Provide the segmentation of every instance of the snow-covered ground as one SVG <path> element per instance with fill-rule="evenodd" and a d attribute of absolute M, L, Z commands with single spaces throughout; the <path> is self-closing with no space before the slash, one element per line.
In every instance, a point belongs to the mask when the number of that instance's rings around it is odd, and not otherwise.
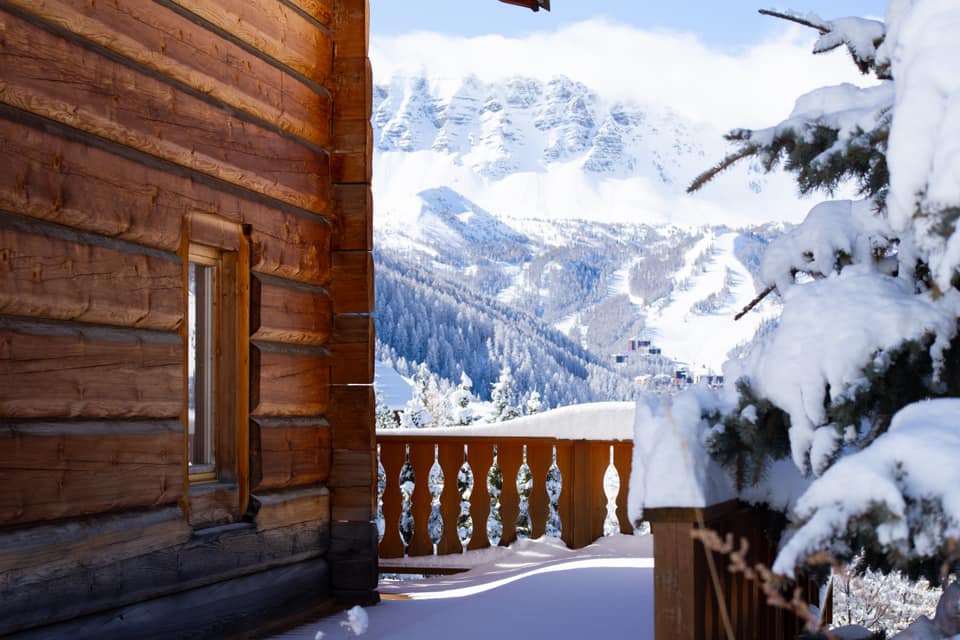
<path fill-rule="evenodd" d="M 653 638 L 653 565 L 651 536 L 621 536 L 604 537 L 588 547 L 574 551 L 555 538 L 519 541 L 509 547 L 464 553 L 464 557 L 480 553 L 486 561 L 459 575 L 380 583 L 379 589 L 384 601 L 365 610 L 369 624 L 363 638 L 376 639 L 461 640 L 500 638 L 550 638 L 554 640 L 591 637 L 601 632 L 604 636 L 649 640 Z M 275 636 L 275 640 L 325 640 L 354 637 L 344 612 Z"/>

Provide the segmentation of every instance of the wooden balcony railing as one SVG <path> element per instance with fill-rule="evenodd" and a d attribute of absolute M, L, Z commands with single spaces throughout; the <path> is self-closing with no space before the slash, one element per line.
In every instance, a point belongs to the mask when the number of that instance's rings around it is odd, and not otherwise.
<path fill-rule="evenodd" d="M 380 545 L 381 569 L 438 571 L 434 563 L 417 564 L 416 557 L 462 553 L 464 546 L 461 540 L 468 514 L 473 528 L 466 549 L 509 544 L 521 533 L 538 538 L 550 528 L 572 549 L 586 546 L 609 531 L 634 532 L 626 513 L 633 444 L 629 441 L 564 440 L 552 438 L 437 435 L 412 435 L 408 433 L 377 433 L 381 470 L 383 535 Z M 716 583 L 702 546 L 689 533 L 700 525 L 750 542 L 749 562 L 773 563 L 777 541 L 769 539 L 763 511 L 735 501 L 704 508 L 650 508 L 643 516 L 652 523 L 654 541 L 655 640 L 727 640 L 727 623 L 736 638 L 762 638 L 770 640 L 793 638 L 802 630 L 802 622 L 786 611 L 768 607 L 756 584 L 726 570 L 729 559 L 713 553 Z M 492 507 L 499 508 L 502 529 L 498 540 L 489 540 L 486 525 Z M 491 496 L 486 478 L 495 463 L 501 475 L 499 496 Z M 818 605 L 819 584 L 804 581 L 803 598 Z M 467 464 L 473 476 L 472 490 L 464 492 L 461 471 Z M 442 469 L 443 483 L 430 481 L 431 471 L 437 479 Z M 611 466 L 620 482 L 610 481 Z"/>
<path fill-rule="evenodd" d="M 497 544 L 506 546 L 517 538 L 519 518 L 522 532 L 537 538 L 547 531 L 549 517 L 570 549 L 586 546 L 603 535 L 608 515 L 608 501 L 615 507 L 615 525 L 625 534 L 634 531 L 627 517 L 626 500 L 632 453 L 632 442 L 573 440 L 533 437 L 429 436 L 379 433 L 377 437 L 383 484 L 382 502 L 383 536 L 380 545 L 380 561 L 395 558 L 433 555 L 434 549 L 429 523 L 438 501 L 442 534 L 436 542 L 436 554 L 462 553 L 463 547 L 458 531 L 469 513 L 472 529 L 467 548 L 472 550 L 490 546 L 486 525 L 492 508 L 498 503 L 502 530 Z M 491 500 L 487 478 L 495 463 L 499 469 L 503 484 L 498 499 Z M 462 484 L 456 481 L 466 463 L 474 478 L 469 497 L 461 501 Z M 612 464 L 619 477 L 619 490 L 615 496 L 608 498 L 604 478 Z M 431 495 L 430 474 L 435 462 L 442 471 L 444 482 L 438 497 Z M 412 519 L 412 534 L 405 540 L 400 530 L 406 500 Z M 412 491 L 405 499 L 400 477 L 409 478 L 410 469 L 412 473 Z M 529 470 L 529 476 L 523 475 L 519 489 L 516 480 L 524 464 Z M 552 501 L 548 489 L 559 492 Z M 618 484 L 607 480 L 606 487 Z M 529 517 L 520 519 L 524 510 Z"/>

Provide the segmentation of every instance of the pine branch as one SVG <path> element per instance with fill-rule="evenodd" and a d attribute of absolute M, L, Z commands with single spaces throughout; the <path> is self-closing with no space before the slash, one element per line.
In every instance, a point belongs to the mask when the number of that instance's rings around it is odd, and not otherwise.
<path fill-rule="evenodd" d="M 738 320 L 751 310 L 758 304 L 768 295 L 775 290 L 775 285 L 770 285 L 751 301 L 734 317 L 734 321 Z"/>
<path fill-rule="evenodd" d="M 830 33 L 830 30 L 822 25 L 810 21 L 795 15 L 788 14 L 773 10 L 763 9 L 759 9 L 760 14 L 774 17 L 782 19 L 815 29 L 822 34 Z"/>
<path fill-rule="evenodd" d="M 687 189 L 688 194 L 696 192 L 720 173 L 735 163 L 744 158 L 751 156 L 756 155 L 760 148 L 759 146 L 751 145 L 733 154 L 729 155 L 716 165 L 698 176 Z"/>

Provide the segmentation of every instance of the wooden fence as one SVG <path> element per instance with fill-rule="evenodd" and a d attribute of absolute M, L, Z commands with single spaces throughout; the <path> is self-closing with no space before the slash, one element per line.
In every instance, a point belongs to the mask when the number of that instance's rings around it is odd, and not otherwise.
<path fill-rule="evenodd" d="M 630 473 L 632 442 L 564 440 L 548 438 L 443 436 L 418 436 L 378 434 L 377 439 L 385 480 L 382 502 L 384 532 L 380 547 L 381 565 L 385 559 L 404 557 L 432 555 L 434 544 L 427 526 L 433 506 L 428 479 L 434 463 L 439 464 L 445 480 L 439 496 L 442 536 L 436 545 L 438 554 L 460 553 L 463 547 L 457 533 L 461 510 L 461 499 L 456 478 L 466 461 L 475 479 L 469 499 L 469 514 L 474 527 L 467 548 L 472 550 L 491 546 L 485 526 L 492 506 L 487 486 L 487 475 L 495 460 L 503 479 L 499 505 L 502 527 L 499 544 L 506 546 L 517 538 L 516 524 L 521 511 L 521 496 L 514 481 L 523 464 L 529 468 L 532 482 L 527 500 L 531 537 L 541 537 L 546 531 L 550 505 L 546 480 L 548 471 L 554 463 L 562 479 L 562 488 L 556 506 L 561 526 L 561 537 L 570 548 L 582 548 L 602 536 L 608 500 L 604 490 L 604 475 L 612 462 L 620 478 L 620 490 L 615 499 L 617 517 L 621 532 L 629 533 L 634 530 L 627 517 L 626 489 Z M 414 481 L 411 499 L 414 535 L 406 543 L 399 532 L 404 500 L 399 477 L 406 462 L 412 469 Z"/>
<path fill-rule="evenodd" d="M 457 527 L 468 512 L 474 526 L 466 548 L 473 550 L 490 546 L 486 525 L 492 504 L 498 503 L 502 530 L 497 545 L 508 545 L 517 538 L 517 521 L 525 506 L 531 538 L 545 534 L 551 514 L 559 517 L 560 538 L 571 548 L 584 547 L 603 535 L 610 500 L 615 506 L 615 524 L 622 533 L 633 533 L 626 505 L 632 455 L 632 442 L 513 437 L 427 436 L 379 433 L 377 437 L 383 485 L 382 501 L 383 535 L 380 545 L 380 563 L 383 570 L 418 570 L 408 558 L 459 553 L 463 550 Z M 651 509 L 644 514 L 654 533 L 655 640 L 728 640 L 722 617 L 721 601 L 735 639 L 794 639 L 802 629 L 802 622 L 785 611 L 768 607 L 757 585 L 727 571 L 729 558 L 713 553 L 720 594 L 716 589 L 703 546 L 689 534 L 701 525 L 750 542 L 749 562 L 771 565 L 777 548 L 762 510 L 734 501 L 702 509 L 677 508 Z M 491 500 L 486 477 L 495 462 L 503 479 L 499 499 Z M 463 496 L 456 480 L 465 462 L 474 476 L 470 496 Z M 612 464 L 619 476 L 619 491 L 608 499 L 604 478 Z M 442 535 L 434 542 L 428 526 L 438 498 Z M 444 481 L 438 495 L 432 495 L 429 478 L 435 463 L 442 469 Z M 515 480 L 524 463 L 529 469 L 529 495 L 524 499 Z M 547 477 L 559 471 L 561 482 L 552 513 Z M 819 585 L 807 582 L 803 595 L 807 602 L 819 605 Z M 403 517 L 406 499 L 413 526 Z M 407 527 L 408 540 L 401 533 L 402 520 Z M 409 561 L 401 564 L 395 560 L 406 555 Z"/>

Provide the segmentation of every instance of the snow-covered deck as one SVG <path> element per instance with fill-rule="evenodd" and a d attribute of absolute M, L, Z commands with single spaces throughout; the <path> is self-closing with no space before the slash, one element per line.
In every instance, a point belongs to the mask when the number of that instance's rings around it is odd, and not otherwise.
<path fill-rule="evenodd" d="M 365 609 L 369 622 L 364 639 L 430 639 L 549 638 L 556 640 L 590 637 L 597 634 L 646 640 L 654 638 L 652 537 L 620 535 L 601 539 L 587 547 L 572 551 L 557 539 L 545 538 L 515 542 L 510 548 L 493 548 L 465 553 L 458 564 L 476 565 L 467 573 L 414 580 L 382 581 L 379 587 L 383 602 Z M 346 622 L 346 612 L 312 622 L 275 637 L 284 640 L 310 640 L 354 637 L 353 631 L 340 623 Z"/>

